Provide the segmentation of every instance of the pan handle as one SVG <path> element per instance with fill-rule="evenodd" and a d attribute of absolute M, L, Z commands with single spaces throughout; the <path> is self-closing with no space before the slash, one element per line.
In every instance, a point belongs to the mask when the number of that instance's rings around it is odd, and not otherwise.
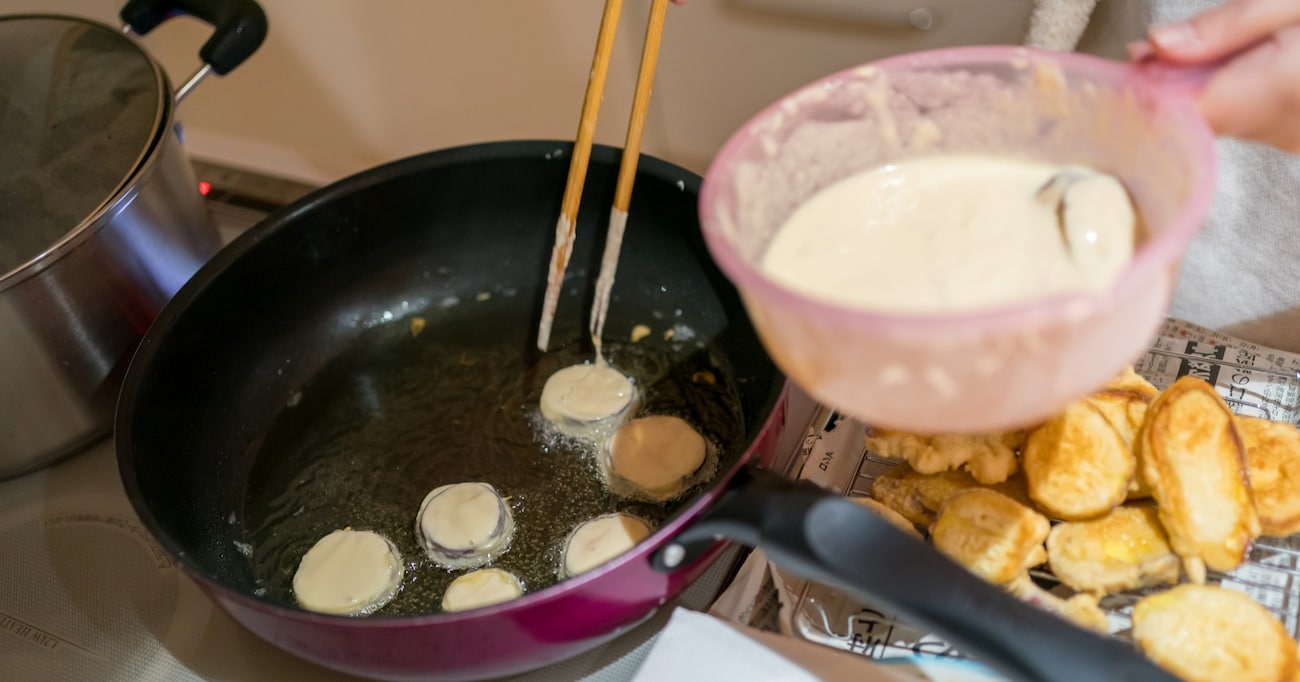
<path fill-rule="evenodd" d="M 686 564 L 722 537 L 762 548 L 776 565 L 795 574 L 892 609 L 918 625 L 923 625 L 1010 678 L 1025 681 L 1055 680 L 1075 682 L 1177 682 L 1177 678 L 1154 664 L 1130 645 L 1085 630 L 1056 615 L 1022 601 L 978 577 L 922 541 L 903 532 L 867 509 L 808 482 L 795 482 L 773 473 L 749 466 L 742 470 L 715 504 L 675 538 L 651 556 L 656 570 L 669 571 Z"/>
<path fill-rule="evenodd" d="M 268 22 L 264 11 L 255 0 L 129 0 L 119 14 L 125 25 L 124 31 L 145 35 L 167 19 L 182 14 L 193 16 L 214 27 L 213 35 L 200 47 L 199 55 L 204 64 L 176 91 L 177 104 L 204 78 L 210 73 L 225 75 L 248 59 L 262 44 L 267 34 Z"/>

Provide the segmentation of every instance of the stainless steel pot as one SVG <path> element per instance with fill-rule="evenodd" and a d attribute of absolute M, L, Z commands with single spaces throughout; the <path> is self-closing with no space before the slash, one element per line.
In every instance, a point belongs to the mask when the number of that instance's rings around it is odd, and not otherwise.
<path fill-rule="evenodd" d="M 179 101 L 205 76 L 229 72 L 259 48 L 266 32 L 266 16 L 252 0 L 131 0 L 122 11 L 122 31 L 72 16 L 34 15 L 0 17 L 0 256 L 0 479 L 21 474 L 73 453 L 109 432 L 121 376 L 139 340 L 167 301 L 222 245 L 183 149 L 174 116 Z M 164 71 L 136 39 L 176 13 L 191 14 L 213 25 L 215 31 L 199 52 L 204 65 L 178 90 L 173 89 Z"/>

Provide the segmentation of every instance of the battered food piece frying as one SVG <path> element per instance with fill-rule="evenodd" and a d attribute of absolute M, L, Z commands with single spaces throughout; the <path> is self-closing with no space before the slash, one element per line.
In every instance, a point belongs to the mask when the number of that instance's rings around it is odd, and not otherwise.
<path fill-rule="evenodd" d="M 1153 402 L 1136 442 L 1145 475 L 1158 506 L 1160 519 L 1175 551 L 1183 559 L 1186 572 L 1193 583 L 1204 583 L 1206 567 L 1227 572 L 1241 564 L 1261 530 L 1248 482 L 1245 454 L 1233 415 L 1216 390 L 1203 380 L 1191 376 L 1179 379 Z"/>
<path fill-rule="evenodd" d="M 1018 470 L 1016 453 L 1024 441 L 1024 433 L 1020 431 L 988 435 L 944 435 L 926 436 L 884 429 L 873 429 L 866 437 L 866 448 L 879 456 L 907 461 L 918 473 L 931 474 L 952 470 L 965 469 L 981 484 L 994 484 L 1004 481 Z"/>
<path fill-rule="evenodd" d="M 398 592 L 403 578 L 405 565 L 396 546 L 384 536 L 370 530 L 354 530 L 349 527 L 331 532 L 316 542 L 301 559 L 292 581 L 295 600 L 304 609 L 315 612 L 355 616 L 370 614 L 386 605 Z"/>
<path fill-rule="evenodd" d="M 1182 563 L 1168 543 L 1167 536 L 1160 523 L 1156 509 L 1149 506 L 1120 506 L 1101 518 L 1090 521 L 1059 523 L 1049 532 L 1046 543 L 1049 564 L 1054 575 L 1064 583 L 1075 590 L 1099 595 L 1153 585 L 1177 583 Z"/>
<path fill-rule="evenodd" d="M 611 492 L 617 495 L 655 502 L 666 501 L 680 496 L 706 462 L 709 448 L 704 438 L 685 420 L 673 416 L 654 415 L 634 419 L 619 427 L 600 449 L 597 458 L 599 468 Z"/>
<path fill-rule="evenodd" d="M 1105 415 L 1090 400 L 1079 400 L 1067 407 L 1062 413 L 1031 433 L 1023 453 L 1023 464 L 1031 498 L 1045 511 L 1063 520 L 1082 520 L 1102 515 L 1123 502 L 1136 469 L 1134 455 Z"/>
<path fill-rule="evenodd" d="M 651 534 L 652 529 L 644 520 L 626 513 L 616 512 L 585 521 L 575 528 L 564 542 L 558 574 L 562 579 L 579 575 L 606 563 L 631 550 L 641 541 Z"/>
<path fill-rule="evenodd" d="M 1134 638 L 1147 656 L 1160 666 L 1190 682 L 1290 682 L 1300 674 L 1296 644 L 1280 621 L 1245 593 L 1217 586 L 1185 584 L 1141 599 L 1135 606 L 1132 615 Z"/>
<path fill-rule="evenodd" d="M 508 550 L 514 536 L 515 526 L 511 509 L 493 485 L 483 482 L 465 482 L 439 486 L 426 495 L 421 505 L 415 524 L 415 534 L 426 555 L 441 566 L 455 570 L 477 568 L 487 564 Z"/>
<path fill-rule="evenodd" d="M 1248 476 L 1261 529 L 1263 535 L 1281 537 L 1300 532 L 1300 431 L 1290 424 L 1252 417 L 1237 417 L 1236 424 L 1246 452 Z"/>
<path fill-rule="evenodd" d="M 1046 517 L 1002 494 L 988 489 L 976 488 L 956 494 L 945 503 L 929 532 L 936 548 L 977 575 L 994 584 L 1006 584 L 1030 568 L 1045 563 L 1046 554 L 1043 544 L 1051 525 Z"/>
<path fill-rule="evenodd" d="M 443 610 L 447 612 L 463 611 L 480 608 L 512 600 L 522 596 L 524 589 L 518 577 L 507 571 L 496 568 L 481 568 L 457 577 L 446 589 L 441 603 Z"/>
<path fill-rule="evenodd" d="M 986 487 L 1002 493 L 1027 506 L 1031 506 L 1023 474 L 1017 474 L 999 483 L 987 486 L 980 483 L 967 472 L 951 470 L 929 475 L 917 473 L 908 463 L 900 463 L 880 475 L 873 481 L 872 496 L 916 525 L 928 527 L 934 522 L 936 513 L 949 498 L 958 493 L 973 488 Z"/>
<path fill-rule="evenodd" d="M 629 379 L 614 368 L 597 363 L 568 366 L 554 373 L 546 381 L 539 402 L 541 412 L 560 432 L 576 438 L 602 438 L 618 426 L 627 417 L 636 411 L 639 399 L 636 389 Z"/>

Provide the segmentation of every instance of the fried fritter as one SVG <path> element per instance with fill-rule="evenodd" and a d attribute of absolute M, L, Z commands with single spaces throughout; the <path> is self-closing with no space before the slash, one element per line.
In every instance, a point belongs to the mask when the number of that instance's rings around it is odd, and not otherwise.
<path fill-rule="evenodd" d="M 924 506 L 935 513 L 955 494 L 973 488 L 984 488 L 1001 493 L 1030 508 L 1034 506 L 1028 494 L 1027 484 L 1023 473 L 1018 473 L 999 483 L 988 485 L 982 484 L 965 472 L 944 472 L 940 474 L 920 477 L 916 483 L 918 493 Z"/>
<path fill-rule="evenodd" d="M 1065 617 L 1081 627 L 1103 633 L 1108 632 L 1109 626 L 1109 620 L 1106 614 L 1099 605 L 1099 601 L 1095 596 L 1081 593 L 1070 596 L 1060 604 L 1061 612 Z"/>
<path fill-rule="evenodd" d="M 874 512 L 896 527 L 919 539 L 923 539 L 923 535 L 913 523 L 891 508 L 872 498 L 864 496 L 850 496 L 848 499 Z"/>
<path fill-rule="evenodd" d="M 1034 583 L 1027 573 L 1022 573 L 1004 586 L 1008 591 L 1021 600 L 1061 616 L 1081 627 L 1103 633 L 1109 632 L 1109 621 L 1094 595 L 1079 593 L 1064 599 L 1045 590 Z"/>
<path fill-rule="evenodd" d="M 1133 391 L 1117 389 L 1107 389 L 1091 395 L 1087 399 L 1099 409 L 1116 430 L 1125 444 L 1131 448 L 1136 434 L 1144 420 L 1151 399 Z"/>
<path fill-rule="evenodd" d="M 1153 398 L 1146 394 L 1133 390 L 1113 388 L 1100 391 L 1090 396 L 1088 400 L 1099 409 L 1120 435 L 1125 444 L 1133 452 L 1133 445 L 1136 434 L 1144 420 L 1149 404 Z M 1129 484 L 1127 499 L 1132 500 L 1150 497 L 1150 489 L 1140 475 L 1141 465 L 1137 465 L 1134 477 Z"/>
<path fill-rule="evenodd" d="M 1121 373 L 1106 383 L 1102 390 L 1118 390 L 1134 392 L 1145 398 L 1148 403 L 1153 400 L 1159 395 L 1159 390 L 1142 376 L 1135 372 L 1132 365 L 1126 367 Z"/>
<path fill-rule="evenodd" d="M 1005 584 L 1031 567 L 1045 563 L 1046 553 L 1043 544 L 1051 525 L 1046 517 L 1000 493 L 982 488 L 975 488 L 955 494 L 944 504 L 930 530 L 933 543 L 937 549 L 985 580 L 997 584 Z"/>
<path fill-rule="evenodd" d="M 1136 440 L 1145 478 L 1158 505 L 1160 519 L 1168 534 L 1172 548 L 1182 557 L 1189 578 L 1195 583 L 1204 583 L 1206 567 L 1226 572 L 1240 565 L 1261 529 L 1247 479 L 1246 458 L 1232 413 L 1214 388 L 1202 380 L 1191 376 L 1179 379 L 1153 402 Z"/>
<path fill-rule="evenodd" d="M 1263 536 L 1283 537 L 1300 531 L 1300 431 L 1290 424 L 1252 417 L 1237 417 L 1236 425 L 1246 452 L 1248 477 Z"/>
<path fill-rule="evenodd" d="M 917 471 L 923 474 L 932 474 L 951 470 L 966 469 L 978 481 L 985 484 L 994 484 L 1005 480 L 1017 471 L 1016 452 L 1024 443 L 1024 433 L 1020 431 L 989 435 L 944 435 L 926 436 L 884 429 L 873 429 L 866 437 L 866 449 L 882 457 L 905 460 Z"/>
<path fill-rule="evenodd" d="M 1154 585 L 1177 583 L 1182 563 L 1169 545 L 1155 508 L 1148 506 L 1120 506 L 1096 520 L 1056 524 L 1050 531 L 1046 543 L 1049 564 L 1054 575 L 1065 584 L 1078 591 L 1101 594 Z"/>
<path fill-rule="evenodd" d="M 895 511 L 912 523 L 927 528 L 935 519 L 934 512 L 925 506 L 919 493 L 917 480 L 923 477 L 904 462 L 892 467 L 879 475 L 872 481 L 871 495 L 874 499 Z"/>
<path fill-rule="evenodd" d="M 1031 433 L 1022 455 L 1029 493 L 1036 504 L 1048 513 L 1065 520 L 1083 520 L 1101 515 L 1123 502 L 1136 468 L 1135 456 L 1124 443 L 1119 433 L 1101 411 L 1089 400 L 1079 400 L 1067 407 L 1062 413 Z"/>
<path fill-rule="evenodd" d="M 976 487 L 986 487 L 1002 493 L 1027 506 L 1032 506 L 1023 474 L 1017 474 L 999 483 L 987 486 L 980 483 L 966 471 L 947 471 L 934 474 L 920 474 L 904 462 L 877 476 L 872 485 L 872 496 L 913 523 L 926 528 L 934 522 L 935 514 L 953 494 Z"/>
<path fill-rule="evenodd" d="M 1147 656 L 1160 666 L 1190 682 L 1280 682 L 1292 680 L 1298 674 L 1297 647 L 1280 621 L 1245 593 L 1217 586 L 1187 584 L 1143 598 L 1135 605 L 1132 615 L 1134 638 Z"/>

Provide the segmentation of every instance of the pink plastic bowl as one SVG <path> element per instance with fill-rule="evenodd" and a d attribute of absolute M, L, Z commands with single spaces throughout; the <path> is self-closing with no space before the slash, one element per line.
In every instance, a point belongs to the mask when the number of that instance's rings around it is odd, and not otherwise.
<path fill-rule="evenodd" d="M 1183 253 L 1204 220 L 1215 186 L 1214 136 L 1197 112 L 1189 88 L 1147 76 L 1128 65 L 1092 57 L 1011 47 L 966 47 L 908 54 L 837 73 L 807 86 L 769 106 L 732 136 L 706 173 L 700 204 L 701 220 L 710 253 L 739 290 L 766 347 L 780 368 L 819 401 L 870 424 L 921 433 L 973 433 L 1025 427 L 1045 419 L 1115 375 L 1147 348 L 1168 307 Z M 794 208 L 819 190 L 851 174 L 900 159 L 950 152 L 999 154 L 1062 163 L 1083 163 L 1114 174 L 1125 182 L 1146 224 L 1147 236 L 1128 268 L 1105 294 L 1063 296 L 978 312 L 942 315 L 871 314 L 811 299 L 767 279 L 757 267 L 771 238 Z M 1016 244 L 989 244 L 989 248 L 1014 249 Z"/>

